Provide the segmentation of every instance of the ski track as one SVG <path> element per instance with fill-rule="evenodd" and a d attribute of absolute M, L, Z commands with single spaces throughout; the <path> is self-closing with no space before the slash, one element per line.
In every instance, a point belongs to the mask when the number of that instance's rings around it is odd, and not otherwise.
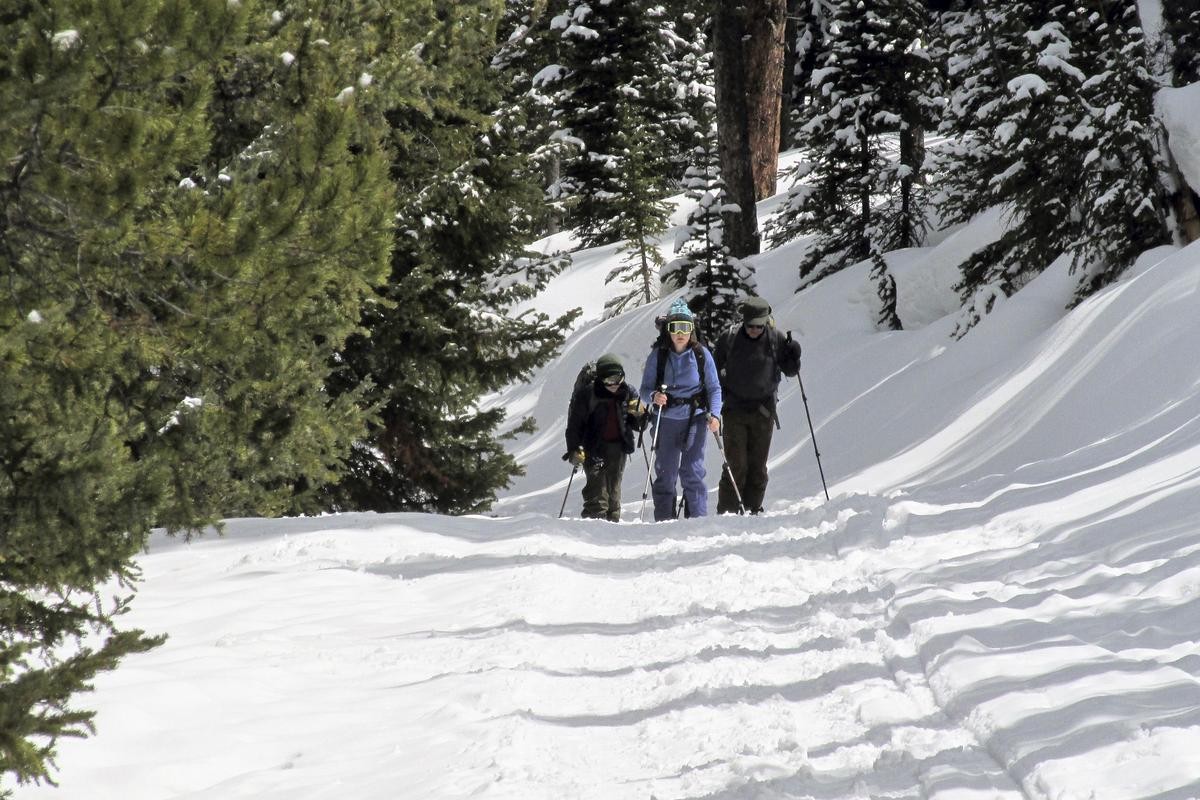
<path fill-rule="evenodd" d="M 1177 457 L 1163 457 L 1116 483 L 1101 469 L 1064 483 L 1017 475 L 960 486 L 927 486 L 917 495 L 841 495 L 822 505 L 811 499 L 760 517 L 703 519 L 653 525 L 519 515 L 508 519 L 448 518 L 423 531 L 421 515 L 352 515 L 285 522 L 234 520 L 225 539 L 184 543 L 160 538 L 142 563 L 147 575 L 134 615 L 177 620 L 167 644 L 104 677 L 101 688 L 122 717 L 100 715 L 101 748 L 77 750 L 93 776 L 119 775 L 123 759 L 172 731 L 171 717 L 208 702 L 227 708 L 219 728 L 188 729 L 177 745 L 181 760 L 168 761 L 121 785 L 121 798 L 328 798 L 334 771 L 340 796 L 613 800 L 860 800 L 865 797 L 925 800 L 1183 800 L 1200 796 L 1194 778 L 1200 733 L 1200 555 L 1185 511 L 1200 505 L 1200 489 Z M 395 725 L 362 732 L 344 710 L 365 704 Z M 245 676 L 237 691 L 203 681 L 214 672 Z M 241 755 L 221 732 L 255 745 Z M 273 736 L 282 726 L 295 740 Z"/>
<path fill-rule="evenodd" d="M 474 796 L 489 798 L 808 798 L 1021 798 L 1027 796 L 966 724 L 945 714 L 927 680 L 924 665 L 894 617 L 895 578 L 938 554 L 973 552 L 980 540 L 956 530 L 917 542 L 895 534 L 886 499 L 860 495 L 824 508 L 744 520 L 745 533 L 728 533 L 728 521 L 703 520 L 664 526 L 613 526 L 587 521 L 556 522 L 554 532 L 474 547 L 469 553 L 428 553 L 359 568 L 405 581 L 453 581 L 487 569 L 508 573 L 488 580 L 509 587 L 503 596 L 489 598 L 488 609 L 469 626 L 407 633 L 410 663 L 438 666 L 438 673 L 417 678 L 438 695 L 470 696 L 480 736 L 463 760 L 479 770 Z M 1030 535 L 1018 529 L 1012 538 L 990 537 L 989 546 L 1011 545 Z M 561 595 L 561 601 L 547 605 L 546 594 Z"/>

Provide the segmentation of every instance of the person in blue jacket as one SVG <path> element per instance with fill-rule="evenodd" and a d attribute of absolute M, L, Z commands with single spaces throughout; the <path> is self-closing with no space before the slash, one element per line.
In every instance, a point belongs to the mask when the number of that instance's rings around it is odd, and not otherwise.
<path fill-rule="evenodd" d="M 707 515 L 707 494 L 704 459 L 707 433 L 719 431 L 722 402 L 721 388 L 712 354 L 697 340 L 694 316 L 683 299 L 675 299 L 663 321 L 659 339 L 646 359 L 640 387 L 640 397 L 650 408 L 651 417 L 658 424 L 652 489 L 655 521 L 673 519 L 676 515 L 676 481 L 682 486 L 685 516 L 700 517 Z"/>

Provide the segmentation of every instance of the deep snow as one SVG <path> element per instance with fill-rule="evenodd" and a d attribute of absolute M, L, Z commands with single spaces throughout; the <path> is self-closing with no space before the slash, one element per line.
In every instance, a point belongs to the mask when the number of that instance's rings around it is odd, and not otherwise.
<path fill-rule="evenodd" d="M 804 345 L 803 377 L 832 499 L 825 503 L 797 384 L 783 386 L 766 515 L 645 524 L 636 521 L 646 467 L 637 454 L 626 471 L 623 524 L 556 518 L 568 474 L 560 458 L 567 394 L 579 363 L 614 349 L 631 369 L 644 357 L 659 304 L 600 322 L 610 251 L 584 253 L 539 301 L 548 311 L 584 302 L 586 316 L 555 362 L 490 401 L 538 418 L 541 430 L 512 444 L 528 469 L 489 517 L 349 514 L 310 519 L 230 521 L 225 535 L 186 543 L 157 536 L 141 562 L 146 576 L 128 623 L 171 635 L 167 644 L 103 676 L 81 703 L 99 709 L 97 736 L 61 746 L 59 788 L 22 787 L 15 797 L 72 799 L 385 798 L 706 798 L 1168 800 L 1200 797 L 1200 511 L 1200 245 L 1150 252 L 1123 280 L 1067 313 L 1073 281 L 1059 262 L 957 343 L 954 265 L 1002 224 L 998 215 L 987 215 L 922 249 L 891 254 L 906 331 L 875 332 L 865 267 L 853 268 L 793 296 L 799 242 L 757 259 L 760 290 Z M 577 482 L 567 514 L 579 513 Z M 721 465 L 710 447 L 710 477 Z"/>

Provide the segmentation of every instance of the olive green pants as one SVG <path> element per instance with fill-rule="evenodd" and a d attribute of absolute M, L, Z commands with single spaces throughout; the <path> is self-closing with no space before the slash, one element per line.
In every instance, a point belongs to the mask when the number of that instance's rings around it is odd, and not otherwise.
<path fill-rule="evenodd" d="M 758 410 L 746 411 L 726 411 L 722 419 L 725 458 L 729 466 L 729 471 L 723 469 L 718 494 L 718 513 L 735 513 L 739 511 L 737 495 L 730 480 L 731 471 L 741 496 L 742 504 L 746 512 L 757 513 L 761 511 L 768 481 L 767 462 L 774 426 L 773 418 Z"/>
<path fill-rule="evenodd" d="M 613 522 L 620 521 L 621 485 L 626 458 L 621 442 L 605 442 L 598 453 L 590 453 L 584 465 L 586 481 L 582 491 L 583 503 L 582 517 L 605 519 Z M 598 455 L 602 463 L 597 464 L 596 457 Z"/>

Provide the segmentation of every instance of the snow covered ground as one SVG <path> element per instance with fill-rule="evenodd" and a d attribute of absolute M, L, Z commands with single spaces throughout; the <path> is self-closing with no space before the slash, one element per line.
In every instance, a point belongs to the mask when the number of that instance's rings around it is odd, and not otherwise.
<path fill-rule="evenodd" d="M 638 454 L 626 470 L 624 523 L 556 519 L 569 472 L 560 460 L 567 393 L 579 364 L 613 349 L 632 372 L 645 356 L 658 305 L 599 322 L 611 251 L 585 253 L 542 299 L 548 309 L 584 304 L 586 314 L 558 360 L 491 401 L 537 418 L 541 429 L 512 445 L 528 468 L 489 517 L 351 514 L 310 519 L 230 521 L 224 538 L 152 541 L 130 624 L 171 635 L 166 645 L 103 676 L 83 702 L 99 710 L 96 737 L 62 745 L 58 787 L 19 787 L 18 800 L 148 800 L 468 798 L 631 800 L 690 798 L 1177 800 L 1200 797 L 1200 252 L 1200 246 L 1150 252 L 1125 279 L 1067 313 L 1073 282 L 1060 262 L 957 343 L 953 270 L 964 255 L 997 232 L 1000 219 L 988 215 L 922 249 L 891 254 L 906 331 L 877 333 L 865 269 L 850 270 L 793 295 L 800 242 L 758 260 L 760 290 L 805 348 L 802 374 L 832 499 L 825 503 L 798 384 L 783 386 L 766 515 L 645 524 L 637 521 L 645 468 Z M 567 517 L 580 510 L 576 481 Z M 710 447 L 710 479 L 721 466 Z"/>

